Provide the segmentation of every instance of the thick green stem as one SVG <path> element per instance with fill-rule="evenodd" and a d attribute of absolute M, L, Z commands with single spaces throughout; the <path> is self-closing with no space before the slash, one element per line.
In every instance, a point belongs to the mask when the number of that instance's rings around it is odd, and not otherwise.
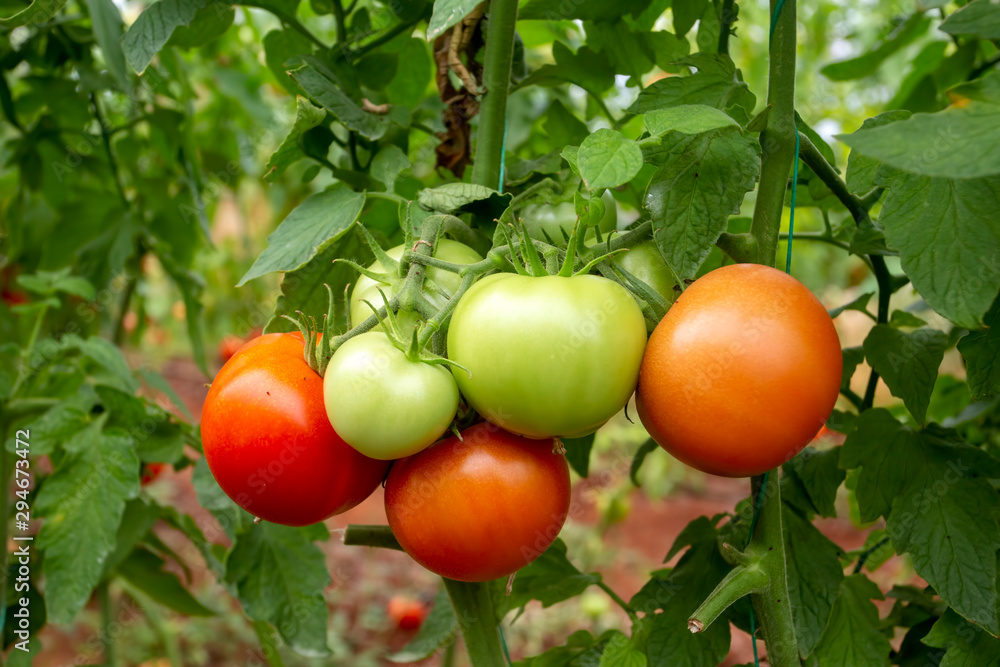
<path fill-rule="evenodd" d="M 723 0 L 720 15 L 720 33 L 718 47 L 719 54 L 729 54 L 729 39 L 732 33 L 732 26 L 735 22 L 737 18 L 737 8 L 734 0 Z"/>
<path fill-rule="evenodd" d="M 766 127 L 760 136 L 762 159 L 760 182 L 750 233 L 756 243 L 754 260 L 770 267 L 775 265 L 782 213 L 789 176 L 795 159 L 796 130 L 794 112 L 795 66 L 796 54 L 796 0 L 771 0 L 771 15 L 780 10 L 771 40 L 767 102 L 771 107 Z"/>
<path fill-rule="evenodd" d="M 759 562 L 752 562 L 746 566 L 742 565 L 733 568 L 709 596 L 690 617 L 688 623 L 689 630 L 693 633 L 701 632 L 713 622 L 730 606 L 747 595 L 760 593 L 766 590 L 769 585 L 768 573 L 764 571 Z"/>
<path fill-rule="evenodd" d="M 444 583 L 457 617 L 467 649 L 472 667 L 505 667 L 506 663 L 501 643 L 497 620 L 494 613 L 488 583 L 473 583 L 456 581 L 445 578 Z"/>
<path fill-rule="evenodd" d="M 389 527 L 385 525 L 352 525 L 346 528 L 343 541 L 346 546 L 366 546 L 390 549 L 401 551 L 402 549 Z"/>
<path fill-rule="evenodd" d="M 110 628 L 114 618 L 109 588 L 109 583 L 106 579 L 98 585 L 97 592 L 101 610 L 102 628 L 102 633 L 104 644 L 104 664 L 108 667 L 116 667 L 117 663 L 116 649 L 114 640 L 110 632 Z"/>
<path fill-rule="evenodd" d="M 485 49 L 484 72 L 484 83 L 486 92 L 482 100 L 472 183 L 499 189 L 506 120 L 506 108 L 510 84 L 518 0 L 492 0 L 489 7 L 487 40 Z"/>

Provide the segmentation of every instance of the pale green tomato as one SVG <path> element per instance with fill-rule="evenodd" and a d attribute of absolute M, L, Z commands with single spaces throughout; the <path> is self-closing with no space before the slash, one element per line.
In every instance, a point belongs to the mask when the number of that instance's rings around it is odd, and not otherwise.
<path fill-rule="evenodd" d="M 459 395 L 453 375 L 443 366 L 411 361 L 381 332 L 368 332 L 349 339 L 335 352 L 327 368 L 323 383 L 326 412 L 332 426 L 341 438 L 359 452 L 373 459 L 390 460 L 409 456 L 422 450 L 440 438 L 447 430 L 457 411 Z"/>
<path fill-rule="evenodd" d="M 577 217 L 574 203 L 570 201 L 554 205 L 528 205 L 518 215 L 523 221 L 530 237 L 547 242 L 550 239 L 558 244 L 564 241 L 564 236 L 568 238 L 572 233 Z M 598 226 L 603 234 L 615 230 L 617 223 L 617 205 L 610 193 L 606 191 L 602 197 L 606 207 L 605 214 Z"/>
<path fill-rule="evenodd" d="M 376 307 L 384 305 L 379 289 L 384 293 L 387 299 L 391 299 L 395 293 L 391 285 L 382 284 L 366 276 L 360 276 L 352 292 L 350 300 L 351 325 L 356 325 L 369 317 L 373 312 L 364 301 L 368 301 Z M 440 308 L 446 303 L 446 299 L 439 291 L 452 295 L 462 283 L 458 274 L 429 266 L 426 276 L 424 293 L 433 304 Z M 481 261 L 483 257 L 467 245 L 448 239 L 443 238 L 438 241 L 434 256 L 439 259 L 453 263 L 466 265 Z M 399 318 L 399 323 L 407 333 L 421 320 L 417 314 L 402 312 Z M 398 260 L 402 257 L 404 246 L 400 245 L 386 251 L 391 258 Z M 382 265 L 377 261 L 367 268 L 376 272 L 384 271 Z"/>
<path fill-rule="evenodd" d="M 646 340 L 644 317 L 630 293 L 616 282 L 595 275 L 531 277 L 506 273 L 489 276 L 476 283 L 459 301 L 447 332 L 449 358 L 471 371 L 453 370 L 463 395 L 480 415 L 505 429 L 534 439 L 558 436 L 580 437 L 596 430 L 625 406 L 635 387 Z"/>
<path fill-rule="evenodd" d="M 676 296 L 675 288 L 675 281 L 667 265 L 658 249 L 653 241 L 648 241 L 631 248 L 628 252 L 614 257 L 613 261 L 627 271 L 650 286 L 669 303 L 673 302 Z"/>

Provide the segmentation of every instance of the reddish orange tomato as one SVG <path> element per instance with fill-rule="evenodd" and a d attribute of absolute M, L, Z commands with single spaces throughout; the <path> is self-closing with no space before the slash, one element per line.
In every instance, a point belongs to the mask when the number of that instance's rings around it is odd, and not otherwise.
<path fill-rule="evenodd" d="M 155 462 L 144 464 L 141 469 L 141 485 L 145 486 L 157 479 L 166 467 L 167 464 Z"/>
<path fill-rule="evenodd" d="M 565 455 L 554 451 L 556 440 L 530 440 L 510 433 L 486 422 L 462 431 L 462 440 L 453 436 L 413 456 L 395 462 L 386 482 L 385 505 L 390 527 L 404 550 L 426 569 L 445 577 L 466 582 L 481 582 L 507 576 L 533 561 L 553 543 L 568 516 L 570 496 L 570 477 Z"/>
<path fill-rule="evenodd" d="M 323 379 L 304 362 L 302 335 L 296 334 L 266 334 L 247 343 L 224 365 L 211 385 L 203 410 L 201 427 L 205 456 L 212 473 L 226 494 L 245 510 L 267 521 L 295 526 L 310 525 L 351 508 L 369 496 L 384 478 L 389 463 L 367 458 L 346 444 L 334 431 L 326 415 L 323 396 Z"/>
<path fill-rule="evenodd" d="M 804 285 L 782 272 L 762 265 L 740 264 L 715 269 L 690 285 L 652 333 L 641 367 L 637 395 L 638 414 L 652 437 L 668 452 L 690 466 L 712 474 L 735 477 L 758 475 L 787 461 L 808 444 L 831 413 L 839 392 L 842 372 L 842 356 L 837 333 L 825 308 Z"/>
<path fill-rule="evenodd" d="M 415 630 L 421 626 L 427 615 L 427 608 L 421 601 L 405 596 L 398 595 L 391 598 L 387 605 L 387 613 L 397 627 L 402 630 Z"/>

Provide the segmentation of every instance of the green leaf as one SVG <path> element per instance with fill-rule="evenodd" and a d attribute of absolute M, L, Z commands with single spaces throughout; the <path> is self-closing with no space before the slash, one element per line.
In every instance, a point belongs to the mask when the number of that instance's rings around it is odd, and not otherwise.
<path fill-rule="evenodd" d="M 396 180 L 400 173 L 410 168 L 411 164 L 406 154 L 397 146 L 391 144 L 384 147 L 374 156 L 370 168 L 371 176 L 386 185 L 386 192 L 393 192 Z"/>
<path fill-rule="evenodd" d="M 344 90 L 341 82 L 330 79 L 331 72 L 321 72 L 311 61 L 290 72 L 292 79 L 314 100 L 331 113 L 346 127 L 371 140 L 380 139 L 400 117 L 392 111 L 402 107 L 390 107 L 390 113 L 383 115 L 364 111 Z M 409 123 L 408 113 L 405 123 Z"/>
<path fill-rule="evenodd" d="M 66 3 L 66 0 L 34 0 L 29 6 L 16 13 L 11 16 L 0 19 L 0 26 L 12 29 L 17 27 L 44 23 L 50 19 L 58 13 Z"/>
<path fill-rule="evenodd" d="M 228 497 L 215 480 L 204 458 L 199 458 L 195 464 L 192 479 L 192 483 L 196 493 L 199 504 L 213 514 L 229 538 L 233 540 L 239 535 L 249 530 L 253 525 L 253 516 L 238 506 L 233 500 Z"/>
<path fill-rule="evenodd" d="M 972 35 L 982 39 L 1000 39 L 1000 6 L 992 0 L 974 0 L 949 15 L 939 28 L 943 31 L 953 35 Z"/>
<path fill-rule="evenodd" d="M 582 20 L 607 21 L 616 19 L 626 14 L 639 15 L 649 4 L 651 0 L 624 0 L 618 3 L 609 3 L 605 0 L 578 0 L 568 3 L 563 0 L 530 0 L 519 9 L 518 20 L 534 20 L 553 21 L 578 19 Z"/>
<path fill-rule="evenodd" d="M 171 253 L 164 247 L 155 248 L 156 254 L 165 271 L 169 275 L 180 291 L 185 307 L 185 323 L 194 359 L 200 370 L 207 376 L 209 375 L 203 335 L 203 319 L 202 315 L 203 305 L 202 293 L 206 284 L 202 275 L 179 264 Z"/>
<path fill-rule="evenodd" d="M 454 641 L 459 631 L 459 625 L 446 590 L 442 587 L 436 595 L 431 610 L 416 636 L 399 651 L 388 656 L 388 660 L 395 663 L 408 663 L 417 662 L 427 659 L 440 648 Z"/>
<path fill-rule="evenodd" d="M 647 667 L 647 658 L 641 647 L 637 645 L 636 637 L 630 639 L 619 631 L 613 631 L 602 654 L 598 667 Z"/>
<path fill-rule="evenodd" d="M 234 22 L 235 16 L 235 8 L 221 0 L 213 0 L 199 11 L 189 25 L 176 27 L 167 45 L 187 49 L 200 47 L 222 36 Z"/>
<path fill-rule="evenodd" d="M 426 31 L 427 40 L 432 41 L 456 24 L 475 9 L 479 2 L 475 0 L 435 0 L 432 15 Z"/>
<path fill-rule="evenodd" d="M 103 381 L 127 392 L 134 392 L 140 387 L 120 350 L 107 340 L 94 336 L 84 340 L 71 334 L 63 337 L 61 344 L 68 349 L 76 349 L 85 357 L 92 361 L 108 373 L 98 377 Z"/>
<path fill-rule="evenodd" d="M 176 612 L 186 616 L 214 616 L 215 612 L 201 604 L 195 597 L 188 592 L 176 575 L 163 570 L 164 560 L 145 548 L 137 547 L 118 567 L 117 572 L 138 589 L 160 604 Z"/>
<path fill-rule="evenodd" d="M 896 310 L 892 312 L 889 321 L 889 325 L 896 328 L 917 328 L 927 326 L 927 322 L 909 312 L 900 310 Z"/>
<path fill-rule="evenodd" d="M 637 78 L 654 68 L 653 53 L 639 33 L 634 33 L 627 22 L 621 20 L 611 22 L 605 21 L 593 23 L 587 22 L 584 27 L 587 34 L 587 44 L 608 59 L 612 64 L 617 72 Z"/>
<path fill-rule="evenodd" d="M 573 470 L 582 477 L 587 478 L 589 471 L 590 456 L 595 439 L 595 435 L 591 434 L 580 438 L 561 438 L 561 441 L 566 450 L 566 458 Z"/>
<path fill-rule="evenodd" d="M 704 133 L 712 130 L 740 126 L 733 118 L 718 109 L 701 104 L 696 105 L 684 105 L 650 111 L 644 114 L 644 125 L 651 136 L 663 135 L 671 130 L 690 135 Z"/>
<path fill-rule="evenodd" d="M 847 157 L 847 189 L 857 195 L 863 195 L 872 191 L 875 187 L 875 176 L 882 165 L 880 161 L 856 151 L 852 151 Z M 908 111 L 888 111 L 863 121 L 858 132 L 869 130 L 909 118 L 912 114 Z"/>
<path fill-rule="evenodd" d="M 272 30 L 265 35 L 262 42 L 265 52 L 265 59 L 268 67 L 287 92 L 294 95 L 302 94 L 302 90 L 288 74 L 288 69 L 300 66 L 303 62 L 300 56 L 307 55 L 312 55 L 313 44 L 302 34 L 290 29 L 284 30 Z"/>
<path fill-rule="evenodd" d="M 130 88 L 124 53 L 121 43 L 123 24 L 119 10 L 112 0 L 86 0 L 95 36 L 100 47 L 103 58 L 109 70 L 119 84 L 122 91 L 128 92 Z"/>
<path fill-rule="evenodd" d="M 636 176 L 643 163 L 642 151 L 637 144 L 620 133 L 610 129 L 602 128 L 591 134 L 581 144 L 577 158 L 577 162 L 581 177 L 589 190 L 594 191 L 617 187 L 626 183 Z"/>
<path fill-rule="evenodd" d="M 754 188 L 760 165 L 758 141 L 736 129 L 725 129 L 704 133 L 680 141 L 659 163 L 660 167 L 649 183 L 644 200 L 652 220 L 655 242 L 677 278 L 681 280 L 693 278 L 727 225 L 730 214 L 738 213 L 745 194 Z"/>
<path fill-rule="evenodd" d="M 64 401 L 57 404 L 28 425 L 27 429 L 31 432 L 31 453 L 35 455 L 49 455 L 57 451 L 64 441 L 72 437 L 78 432 L 86 428 L 90 421 L 89 413 L 93 403 L 92 398 L 84 397 L 86 405 L 77 405 L 72 402 Z M 13 451 L 16 445 L 16 441 L 12 439 L 7 442 L 8 451 Z"/>
<path fill-rule="evenodd" d="M 980 400 L 994 396 L 1000 392 L 1000 300 L 997 300 L 985 318 L 986 330 L 970 332 L 959 341 L 958 348 L 965 360 L 967 375 L 967 379 L 973 400 Z"/>
<path fill-rule="evenodd" d="M 840 585 L 840 590 L 821 640 L 816 648 L 813 663 L 818 667 L 842 667 L 846 665 L 887 665 L 891 647 L 886 637 L 879 629 L 879 613 L 871 599 L 884 599 L 878 587 L 861 573 L 844 578 Z"/>
<path fill-rule="evenodd" d="M 833 81 L 842 81 L 861 78 L 874 74 L 886 59 L 923 35 L 929 29 L 931 21 L 920 13 L 915 13 L 908 19 L 894 30 L 875 48 L 857 57 L 827 65 L 821 69 L 821 73 Z"/>
<path fill-rule="evenodd" d="M 669 77 L 656 81 L 643 89 L 629 111 L 633 113 L 642 113 L 674 106 L 702 104 L 725 111 L 741 122 L 748 122 L 756 101 L 747 84 L 742 81 L 738 71 L 730 58 L 720 54 L 696 53 L 679 61 L 678 64 L 697 68 L 697 73 L 689 76 Z"/>
<path fill-rule="evenodd" d="M 137 73 L 142 74 L 178 27 L 190 25 L 198 13 L 215 0 L 162 0 L 146 8 L 129 28 L 122 39 L 123 50 L 129 63 Z"/>
<path fill-rule="evenodd" d="M 580 47 L 575 53 L 561 41 L 556 41 L 552 46 L 552 53 L 555 64 L 544 65 L 533 72 L 518 85 L 520 89 L 531 85 L 559 85 L 565 82 L 573 83 L 598 96 L 615 84 L 615 72 L 607 57 L 597 53 L 585 45 Z"/>
<path fill-rule="evenodd" d="M 143 536 L 147 534 L 159 517 L 159 508 L 155 508 L 149 505 L 140 497 L 129 501 L 126 505 L 116 534 L 114 551 L 108 556 L 103 564 L 102 579 L 105 577 L 130 555 L 136 545 Z"/>
<path fill-rule="evenodd" d="M 195 422 L 194 418 L 184 403 L 180 398 L 173 388 L 162 375 L 146 368 L 141 368 L 136 371 L 145 382 L 153 389 L 164 394 L 183 416 L 190 422 Z"/>
<path fill-rule="evenodd" d="M 786 581 L 799 652 L 803 656 L 809 656 L 819 642 L 832 611 L 843 576 L 843 571 L 839 558 L 841 550 L 808 521 L 784 504 L 782 510 L 786 557 Z"/>
<path fill-rule="evenodd" d="M 902 399 L 910 412 L 919 423 L 924 423 L 938 369 L 947 346 L 947 335 L 938 329 L 924 328 L 908 334 L 886 324 L 879 324 L 872 328 L 864 343 L 865 356 L 872 367 L 883 379 L 893 395 Z"/>
<path fill-rule="evenodd" d="M 1000 177 L 987 179 L 965 179 L 929 178 L 897 172 L 879 178 L 878 184 L 890 187 L 890 193 L 883 206 L 879 220 L 884 229 L 888 247 L 899 252 L 903 268 L 915 288 L 939 314 L 966 328 L 978 328 L 997 295 L 1000 278 L 1000 226 L 995 224 L 995 212 L 1000 210 Z"/>
<path fill-rule="evenodd" d="M 108 415 L 108 426 L 118 427 L 129 433 L 130 442 L 143 462 L 164 462 L 173 463 L 181 458 L 185 444 L 181 428 L 176 424 L 171 422 L 167 413 L 139 398 L 115 388 L 97 385 L 95 389 Z"/>
<path fill-rule="evenodd" d="M 680 68 L 677 63 L 690 54 L 691 46 L 687 39 L 675 35 L 665 30 L 659 30 L 640 34 L 644 39 L 648 49 L 652 54 L 654 62 L 657 66 L 667 72 L 679 72 Z"/>
<path fill-rule="evenodd" d="M 836 517 L 835 503 L 838 489 L 845 479 L 846 473 L 839 468 L 840 452 L 837 448 L 819 451 L 811 447 L 807 447 L 783 467 L 785 476 L 796 479 L 801 485 L 811 503 L 813 512 L 825 517 Z"/>
<path fill-rule="evenodd" d="M 101 432 L 105 419 L 100 418 L 65 442 L 64 447 L 67 453 L 53 474 L 46 479 L 35 501 L 35 511 L 46 518 L 38 536 L 38 548 L 45 552 L 46 605 L 49 614 L 56 623 L 70 623 L 87 602 L 94 587 L 99 583 L 104 560 L 114 549 L 117 530 L 127 501 L 139 494 L 139 461 L 123 433 Z"/>
<path fill-rule="evenodd" d="M 996 151 L 981 150 L 983 146 L 991 146 L 1000 143 L 1000 104 L 974 100 L 930 114 L 915 114 L 906 119 L 861 129 L 852 134 L 836 136 L 854 151 L 912 174 L 950 179 L 973 179 L 1000 174 L 1000 154 Z"/>
<path fill-rule="evenodd" d="M 908 552 L 918 574 L 932 586 L 941 598 L 963 616 L 996 634 L 1000 629 L 997 618 L 997 550 L 1000 546 L 1000 528 L 996 514 L 982 511 L 996 503 L 996 492 L 987 479 L 1000 478 L 1000 461 L 958 439 L 956 433 L 933 427 L 916 432 L 899 423 L 884 409 L 863 412 L 841 450 L 841 465 L 848 469 L 862 467 L 856 491 L 862 521 L 870 521 L 881 515 L 887 517 L 887 531 L 899 553 Z"/>
<path fill-rule="evenodd" d="M 862 294 L 850 302 L 842 306 L 830 310 L 829 314 L 831 318 L 835 318 L 847 310 L 851 310 L 864 313 L 869 313 L 866 306 L 875 292 L 868 292 Z"/>
<path fill-rule="evenodd" d="M 323 553 L 306 538 L 303 530 L 264 522 L 238 536 L 226 562 L 226 582 L 235 585 L 246 615 L 254 621 L 267 621 L 274 625 L 291 648 L 307 657 L 322 657 L 329 654 L 326 639 L 328 611 L 322 592 L 331 581 Z"/>
<path fill-rule="evenodd" d="M 652 438 L 649 438 L 639 447 L 634 455 L 630 468 L 629 474 L 632 482 L 635 486 L 641 486 L 638 478 L 638 474 L 646 458 L 651 452 L 655 451 L 658 445 Z"/>
<path fill-rule="evenodd" d="M 501 194 L 495 190 L 481 185 L 465 183 L 451 183 L 421 190 L 418 196 L 418 202 L 423 208 L 449 214 L 457 214 L 467 212 L 492 220 L 498 219 L 507 210 L 512 196 L 507 193 Z"/>
<path fill-rule="evenodd" d="M 395 75 L 386 88 L 386 96 L 390 103 L 409 108 L 416 108 L 423 100 L 434 73 L 434 67 L 427 43 L 423 40 L 413 37 L 404 43 L 398 53 L 398 65 Z"/>
<path fill-rule="evenodd" d="M 257 277 L 276 271 L 290 271 L 300 268 L 346 234 L 361 212 L 365 201 L 365 193 L 357 193 L 342 187 L 337 187 L 310 196 L 292 211 L 268 238 L 268 246 L 238 283 L 238 287 Z"/>
<path fill-rule="evenodd" d="M 673 25 L 675 33 L 679 36 L 684 36 L 702 16 L 710 3 L 709 0 L 675 0 L 672 4 L 673 18 Z"/>
<path fill-rule="evenodd" d="M 50 296 L 60 292 L 77 296 L 85 300 L 93 300 L 95 293 L 93 285 L 82 277 L 70 275 L 70 267 L 66 267 L 58 271 L 53 272 L 45 271 L 39 271 L 31 275 L 22 275 L 17 277 L 18 285 L 36 294 L 43 296 Z"/>
<path fill-rule="evenodd" d="M 578 595 L 591 585 L 598 583 L 601 579 L 599 573 L 584 574 L 568 561 L 566 544 L 558 538 L 535 560 L 519 571 L 514 580 L 511 595 L 504 594 L 505 581 L 501 580 L 495 583 L 496 587 L 493 600 L 498 618 L 502 618 L 509 611 L 520 608 L 532 600 L 540 601 L 543 607 L 548 607 Z"/>
<path fill-rule="evenodd" d="M 926 645 L 947 650 L 940 663 L 936 663 L 938 667 L 995 667 L 1000 665 L 1000 641 L 974 624 L 967 621 L 951 610 L 947 610 L 934 624 L 922 641 Z"/>
<path fill-rule="evenodd" d="M 292 164 L 309 155 L 303 145 L 303 136 L 309 130 L 322 124 L 326 117 L 326 111 L 314 106 L 304 98 L 296 97 L 296 118 L 290 131 L 276 151 L 269 158 L 265 168 L 264 180 L 274 182 Z"/>

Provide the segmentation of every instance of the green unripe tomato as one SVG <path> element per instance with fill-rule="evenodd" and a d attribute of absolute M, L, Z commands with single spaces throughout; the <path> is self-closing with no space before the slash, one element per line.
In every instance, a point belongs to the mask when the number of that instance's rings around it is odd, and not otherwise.
<path fill-rule="evenodd" d="M 337 349 L 328 365 L 323 383 L 326 412 L 332 426 L 341 438 L 359 452 L 373 459 L 390 460 L 409 456 L 422 450 L 440 438 L 447 430 L 457 411 L 459 395 L 453 375 L 444 367 L 411 360 L 381 332 L 367 332 L 350 339 Z"/>
<path fill-rule="evenodd" d="M 547 242 L 546 233 L 552 241 L 558 243 L 564 240 L 563 231 L 567 239 L 572 233 L 577 217 L 574 203 L 570 201 L 551 206 L 545 205 L 527 205 L 519 215 L 523 221 L 530 237 Z M 602 197 L 606 207 L 604 216 L 598 225 L 603 235 L 617 228 L 617 205 L 610 193 L 606 191 Z"/>
<path fill-rule="evenodd" d="M 387 299 L 391 299 L 395 293 L 393 286 L 380 283 L 366 276 L 360 276 L 352 292 L 350 300 L 351 325 L 356 325 L 371 316 L 372 310 L 364 301 L 368 301 L 377 308 L 384 304 L 379 289 L 384 293 Z M 424 294 L 436 306 L 440 308 L 445 304 L 445 299 L 437 290 L 442 291 L 449 295 L 453 294 L 461 284 L 461 279 L 457 274 L 430 266 L 426 273 Z M 443 238 L 438 241 L 433 257 L 453 263 L 467 265 L 480 261 L 484 258 L 467 245 L 448 239 Z M 408 332 L 420 321 L 420 317 L 415 313 L 403 311 L 399 315 L 399 323 L 404 332 Z M 387 254 L 392 258 L 398 260 L 403 256 L 404 245 L 399 245 L 388 250 Z M 380 262 L 376 261 L 368 269 L 377 272 L 385 271 Z"/>
<path fill-rule="evenodd" d="M 673 302 L 676 296 L 675 288 L 675 281 L 667 265 L 658 249 L 653 241 L 648 241 L 631 248 L 628 252 L 614 257 L 612 261 L 651 287 L 669 303 Z"/>
<path fill-rule="evenodd" d="M 472 376 L 456 368 L 453 372 L 463 394 L 474 409 L 491 422 L 517 434 L 537 439 L 558 436 L 579 437 L 593 432 L 624 407 L 635 387 L 646 340 L 646 329 L 642 313 L 630 293 L 619 284 L 599 276 L 588 275 L 573 277 L 530 277 L 507 273 L 491 275 L 479 281 L 462 297 L 453 314 L 448 335 L 449 357 L 469 370 Z"/>

